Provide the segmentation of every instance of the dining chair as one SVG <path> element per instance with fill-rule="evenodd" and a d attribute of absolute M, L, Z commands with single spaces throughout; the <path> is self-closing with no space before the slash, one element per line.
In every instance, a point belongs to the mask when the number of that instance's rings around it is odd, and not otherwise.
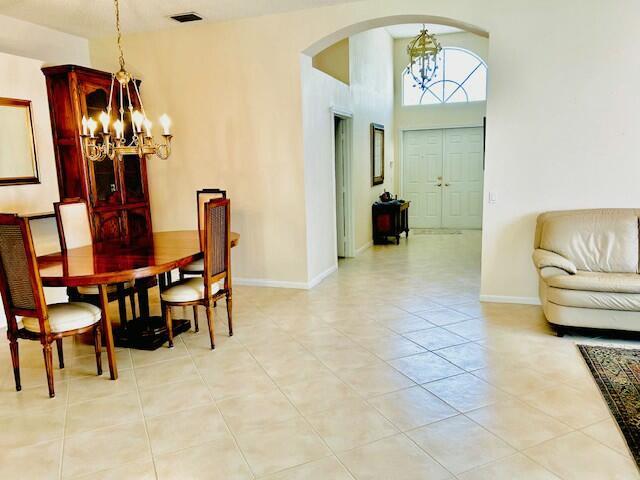
<path fill-rule="evenodd" d="M 98 376 L 102 374 L 101 355 L 101 324 L 102 316 L 100 308 L 86 302 L 70 302 L 47 305 L 45 299 L 28 221 L 13 214 L 0 214 L 0 289 L 8 325 L 7 336 L 10 343 L 10 351 L 17 391 L 21 391 L 18 339 L 39 340 L 42 345 L 49 393 L 50 398 L 55 396 L 54 384 L 52 342 L 56 341 L 58 348 L 58 357 L 60 368 L 64 368 L 64 364 L 61 346 L 62 338 L 93 331 Z M 17 316 L 21 317 L 22 328 L 18 324 Z"/>
<path fill-rule="evenodd" d="M 198 229 L 200 236 L 200 243 L 201 251 L 204 251 L 205 206 L 210 200 L 218 198 L 227 198 L 226 191 L 216 188 L 198 190 L 196 193 L 198 220 Z M 200 259 L 180 268 L 180 279 L 183 280 L 186 275 L 203 275 L 204 271 L 204 259 Z"/>
<path fill-rule="evenodd" d="M 215 349 L 214 322 L 214 302 L 226 297 L 229 336 L 233 336 L 232 313 L 232 295 L 230 261 L 230 200 L 225 198 L 218 198 L 210 200 L 204 204 L 204 236 L 203 245 L 204 249 L 203 276 L 182 279 L 165 290 L 161 292 L 162 312 L 167 326 L 169 347 L 173 348 L 173 334 L 171 314 L 171 307 L 178 306 L 194 306 L 203 305 L 206 309 L 210 336 L 211 348 Z"/>
<path fill-rule="evenodd" d="M 54 203 L 54 208 L 61 248 L 63 251 L 93 244 L 93 237 L 88 208 L 86 202 L 78 197 L 60 202 Z M 118 301 L 120 321 L 125 326 L 127 321 L 126 302 L 127 295 L 130 301 L 133 320 L 136 316 L 135 291 L 134 285 L 128 282 L 107 286 L 107 296 L 109 301 Z M 100 303 L 98 286 L 80 286 L 68 289 L 69 298 L 74 301 L 85 301 L 99 307 Z"/>
<path fill-rule="evenodd" d="M 204 233 L 205 223 L 204 219 L 205 209 L 205 204 L 212 199 L 221 198 L 227 198 L 227 191 L 216 188 L 199 189 L 196 193 L 198 220 L 198 227 L 201 251 L 204 251 Z M 179 276 L 180 280 L 184 280 L 186 276 L 202 276 L 204 273 L 204 257 L 186 265 L 179 269 Z M 194 323 L 195 331 L 199 332 L 198 319 L 198 309 L 196 304 L 193 308 Z M 216 306 L 216 302 L 214 302 L 214 307 Z"/>

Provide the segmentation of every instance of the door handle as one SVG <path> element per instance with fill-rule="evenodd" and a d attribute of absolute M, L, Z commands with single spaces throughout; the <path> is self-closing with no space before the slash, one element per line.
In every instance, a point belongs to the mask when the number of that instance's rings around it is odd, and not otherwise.
<path fill-rule="evenodd" d="M 435 185 L 438 187 L 442 187 L 442 183 L 439 183 Z"/>
<path fill-rule="evenodd" d="M 444 185 L 445 187 L 449 187 L 451 185 L 449 183 L 445 183 Z"/>

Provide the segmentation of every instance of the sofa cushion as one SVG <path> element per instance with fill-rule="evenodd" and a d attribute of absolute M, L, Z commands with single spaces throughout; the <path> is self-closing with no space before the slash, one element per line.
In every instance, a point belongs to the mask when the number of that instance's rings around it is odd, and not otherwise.
<path fill-rule="evenodd" d="M 591 309 L 626 311 L 635 311 L 640 312 L 640 294 L 572 290 L 550 287 L 546 289 L 546 301 L 552 304 L 563 306 Z"/>
<path fill-rule="evenodd" d="M 598 209 L 596 210 L 580 210 L 560 212 L 550 212 L 539 216 L 536 238 L 536 247 L 557 253 L 570 260 L 578 270 L 598 272 L 616 272 L 631 273 L 638 272 L 639 252 L 638 211 L 630 209 Z"/>
<path fill-rule="evenodd" d="M 548 286 L 563 289 L 596 292 L 629 293 L 640 294 L 640 275 L 635 273 L 613 273 L 587 272 L 579 271 L 574 275 L 559 275 L 546 278 L 545 281 Z"/>

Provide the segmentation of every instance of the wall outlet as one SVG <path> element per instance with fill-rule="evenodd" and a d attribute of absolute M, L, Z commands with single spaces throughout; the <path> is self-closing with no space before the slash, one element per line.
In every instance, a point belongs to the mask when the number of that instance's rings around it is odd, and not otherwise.
<path fill-rule="evenodd" d="M 489 192 L 488 195 L 488 203 L 491 204 L 495 204 L 497 200 L 497 197 L 495 192 Z"/>

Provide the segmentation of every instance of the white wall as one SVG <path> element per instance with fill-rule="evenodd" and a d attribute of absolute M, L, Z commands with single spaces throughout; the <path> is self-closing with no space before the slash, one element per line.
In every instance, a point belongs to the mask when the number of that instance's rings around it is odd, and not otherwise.
<path fill-rule="evenodd" d="M 57 201 L 59 197 L 45 78 L 40 69 L 44 65 L 63 63 L 89 64 L 89 49 L 87 40 L 0 15 L 0 97 L 4 97 L 31 100 L 32 116 L 40 181 L 39 184 L 12 186 L 0 186 L 0 212 L 27 214 L 53 211 L 52 203 Z M 37 254 L 52 253 L 60 248 L 54 219 L 43 219 L 30 222 Z M 49 302 L 60 301 L 66 297 L 63 289 L 53 289 L 45 288 L 45 294 Z M 0 328 L 5 325 L 4 311 L 0 309 Z"/>
<path fill-rule="evenodd" d="M 6 16 L 0 14 L 0 52 L 6 53 L 18 56 L 41 60 L 48 65 L 66 64 L 68 63 L 89 66 L 89 53 L 88 48 L 89 44 L 86 39 L 34 24 Z M 6 70 L 0 70 L 4 74 Z"/>
<path fill-rule="evenodd" d="M 398 169 L 402 168 L 401 155 L 402 137 L 402 130 L 426 128 L 446 128 L 466 126 L 481 126 L 486 112 L 486 102 L 478 102 L 409 106 L 403 105 L 402 100 L 403 89 L 402 76 L 409 62 L 409 57 L 407 53 L 407 45 L 410 39 L 394 39 L 394 58 L 395 90 L 394 95 L 396 135 L 396 154 L 397 178 L 399 183 L 402 177 Z M 438 39 L 443 47 L 459 47 L 471 51 L 487 62 L 489 55 L 489 40 L 482 36 L 466 32 L 438 35 Z M 401 191 L 401 186 L 397 184 L 396 191 Z"/>
<path fill-rule="evenodd" d="M 331 108 L 352 113 L 352 184 L 354 246 L 356 250 L 364 248 L 371 242 L 371 205 L 384 189 L 392 189 L 394 178 L 392 168 L 394 155 L 393 88 L 393 41 L 385 29 L 380 28 L 354 35 L 349 40 L 350 86 L 312 67 L 310 57 L 302 56 L 302 76 L 306 206 L 307 214 L 307 237 L 309 282 L 312 284 L 337 267 L 335 200 L 335 169 L 333 153 L 333 117 Z M 385 128 L 385 184 L 371 187 L 370 123 L 384 124 Z"/>
<path fill-rule="evenodd" d="M 640 203 L 640 163 L 637 158 L 637 133 L 640 129 L 640 98 L 637 94 L 640 62 L 634 61 L 640 46 L 637 30 L 640 2 L 592 0 L 539 1 L 519 0 L 371 0 L 215 24 L 194 25 L 125 37 L 127 57 L 133 69 L 150 80 L 143 89 L 148 106 L 173 113 L 176 125 L 176 153 L 169 162 L 152 162 L 150 175 L 155 224 L 165 229 L 196 225 L 183 213 L 193 210 L 193 191 L 204 184 L 230 186 L 234 204 L 234 225 L 244 236 L 234 258 L 242 276 L 300 282 L 306 282 L 308 256 L 317 254 L 307 242 L 307 216 L 305 186 L 300 53 L 314 54 L 336 41 L 369 28 L 402 22 L 464 24 L 489 32 L 489 88 L 488 92 L 485 191 L 496 193 L 497 203 L 484 208 L 482 293 L 489 298 L 534 298 L 537 280 L 530 258 L 536 213 L 551 209 L 604 206 L 634 206 Z M 112 38 L 91 42 L 92 58 L 98 67 L 114 68 L 116 57 Z"/>

